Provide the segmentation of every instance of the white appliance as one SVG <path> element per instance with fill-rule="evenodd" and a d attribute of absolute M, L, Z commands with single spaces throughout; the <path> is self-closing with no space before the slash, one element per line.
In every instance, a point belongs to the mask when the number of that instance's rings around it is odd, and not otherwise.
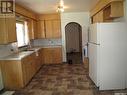
<path fill-rule="evenodd" d="M 0 70 L 0 90 L 2 90 L 4 88 L 2 80 L 1 68 Z"/>
<path fill-rule="evenodd" d="M 90 28 L 89 37 L 88 49 L 89 63 L 89 75 L 92 80 L 96 85 L 98 88 L 99 86 L 99 90 L 106 90 L 119 89 L 123 89 L 127 87 L 127 78 L 125 70 L 127 66 L 126 63 L 127 65 L 127 24 L 125 23 L 116 22 L 112 23 L 100 23 L 92 24 Z"/>

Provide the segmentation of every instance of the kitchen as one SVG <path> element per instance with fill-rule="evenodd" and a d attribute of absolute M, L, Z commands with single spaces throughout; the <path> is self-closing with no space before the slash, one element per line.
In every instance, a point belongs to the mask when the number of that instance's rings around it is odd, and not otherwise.
<path fill-rule="evenodd" d="M 65 7 L 65 11 L 63 12 L 59 10 L 48 11 L 51 8 L 47 8 L 47 13 L 45 12 L 46 10 L 43 6 L 39 6 L 43 9 L 40 9 L 38 6 L 39 2 L 31 0 L 32 1 L 17 0 L 15 6 L 14 17 L 10 17 L 0 18 L 0 54 L 1 76 L 2 76 L 1 81 L 1 89 L 5 88 L 5 89 L 14 91 L 16 90 L 18 94 L 13 95 L 20 95 L 19 91 L 23 88 L 27 87 L 36 76 L 40 72 L 46 73 L 47 68 L 47 72 L 58 73 L 56 71 L 60 72 L 59 68 L 63 68 L 67 70 L 68 67 L 67 62 L 66 46 L 65 27 L 69 22 L 75 22 L 81 25 L 82 29 L 82 60 L 85 65 L 88 65 L 88 60 L 87 55 L 88 55 L 90 64 L 89 67 L 90 77 L 92 80 L 100 90 L 111 90 L 126 89 L 125 84 L 126 78 L 119 78 L 122 77 L 127 77 L 127 76 L 116 75 L 119 77 L 111 76 L 116 78 L 120 80 L 122 79 L 122 83 L 115 85 L 111 84 L 112 86 L 101 87 L 100 85 L 96 84 L 96 76 L 91 74 L 96 74 L 91 67 L 95 69 L 91 63 L 97 62 L 94 60 L 90 59 L 96 57 L 96 55 L 91 57 L 90 52 L 93 56 L 94 54 L 90 48 L 90 43 L 91 39 L 94 39 L 95 31 L 91 37 L 92 29 L 99 31 L 99 29 L 94 26 L 101 27 L 109 27 L 100 23 L 105 22 L 110 23 L 114 22 L 118 24 L 118 27 L 116 24 L 114 31 L 118 30 L 123 26 L 121 33 L 116 35 L 122 35 L 120 42 L 126 43 L 126 24 L 120 24 L 126 22 L 127 17 L 126 12 L 127 7 L 126 4 L 126 0 L 109 0 L 105 1 L 101 0 L 96 3 L 98 1 L 93 0 L 93 5 L 91 2 L 92 9 L 87 10 L 88 5 L 84 7 L 87 9 L 86 10 L 74 5 L 79 3 L 75 0 L 73 7 L 80 8 L 77 12 L 76 9 L 70 10 Z M 125 52 L 119 53 L 121 54 L 115 53 L 119 56 L 112 58 L 117 59 L 120 57 L 121 63 L 126 63 Z M 120 48 L 113 52 L 119 51 L 122 49 L 126 49 L 126 45 L 121 44 L 119 45 L 123 45 L 119 47 L 118 43 L 114 44 Z M 69 65 L 70 70 L 77 67 L 82 70 L 84 68 L 80 68 L 80 64 L 76 65 L 72 63 L 72 65 Z M 86 2 L 85 5 L 90 4 L 87 0 L 83 1 L 81 0 L 80 4 L 84 5 L 83 3 Z M 85 89 L 84 94 L 93 95 L 91 92 Z M 124 65 L 123 64 L 119 70 L 119 75 L 127 72 L 120 72 Z M 62 0 L 62 5 L 67 3 L 72 4 Z M 76 93 L 82 95 L 79 89 Z M 52 95 L 52 93 L 47 92 L 47 95 Z M 47 6 L 51 2 L 46 1 Z M 84 55 L 84 49 L 87 53 L 88 48 L 88 54 L 86 53 Z M 125 55 L 121 59 L 120 55 Z M 40 93 L 46 92 L 41 90 Z M 39 93 L 38 89 L 35 93 Z M 115 72 L 119 69 L 114 69 Z M 71 72 L 73 75 L 73 72 L 69 71 L 64 72 Z M 58 9 L 63 7 L 59 7 L 58 3 Z M 91 26 L 91 24 L 97 24 L 95 25 Z M 113 81 L 110 80 L 108 84 Z M 42 14 L 36 14 L 40 12 Z M 110 32 L 110 26 L 108 30 Z M 53 69 L 55 71 L 49 71 Z M 121 84 L 123 86 L 117 86 Z M 57 2 L 52 2 L 53 4 Z M 33 10 L 33 5 L 35 7 Z M 108 28 L 105 28 L 105 32 L 106 30 Z M 100 33 L 96 35 L 101 35 Z M 88 42 L 88 47 L 86 46 Z M 59 81 L 59 80 L 55 82 L 57 83 Z M 22 93 L 26 94 L 24 92 L 20 92 Z M 110 59 L 107 60 L 110 62 Z M 115 36 L 111 36 L 111 38 L 113 37 Z M 84 69 L 82 72 L 86 70 Z M 72 78 L 71 80 L 73 80 L 73 76 Z M 50 86 L 54 84 L 48 85 Z M 90 27 L 95 27 L 95 28 Z M 96 43 L 99 44 L 101 43 Z M 110 69 L 109 72 L 110 74 Z M 59 76 L 54 76 L 57 77 Z M 63 88 L 64 89 L 67 87 Z M 62 92 L 64 91 L 59 91 Z M 115 91 L 118 92 L 120 91 Z M 102 92 L 97 92 L 100 93 Z M 104 92 L 107 93 L 109 92 Z M 97 95 L 99 94 L 94 94 Z"/>

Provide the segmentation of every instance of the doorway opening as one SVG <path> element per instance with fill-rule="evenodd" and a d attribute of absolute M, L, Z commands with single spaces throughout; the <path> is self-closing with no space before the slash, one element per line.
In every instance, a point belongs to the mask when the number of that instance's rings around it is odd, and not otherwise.
<path fill-rule="evenodd" d="M 65 26 L 65 30 L 66 42 L 66 51 L 67 59 L 68 63 L 72 64 L 73 63 L 78 64 L 82 63 L 82 29 L 81 25 L 75 22 L 71 22 L 69 23 Z"/>

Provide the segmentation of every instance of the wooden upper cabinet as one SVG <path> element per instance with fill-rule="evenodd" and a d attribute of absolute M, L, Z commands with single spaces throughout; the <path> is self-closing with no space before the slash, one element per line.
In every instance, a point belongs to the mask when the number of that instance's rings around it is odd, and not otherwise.
<path fill-rule="evenodd" d="M 48 14 L 44 15 L 41 15 L 37 18 L 39 18 L 38 25 L 38 38 L 45 38 L 49 39 L 56 38 L 61 38 L 61 28 L 60 19 L 60 15 L 58 14 Z"/>
<path fill-rule="evenodd" d="M 45 22 L 45 26 L 46 30 L 45 28 L 46 32 L 46 38 L 53 38 L 53 31 L 54 33 L 53 29 L 53 25 L 52 20 L 46 20 Z"/>
<path fill-rule="evenodd" d="M 104 20 L 103 15 L 103 11 L 98 12 L 96 15 L 95 14 L 92 18 L 92 22 L 94 23 L 99 22 L 103 22 Z"/>
<path fill-rule="evenodd" d="M 61 37 L 60 24 L 60 20 L 49 20 L 45 21 L 46 34 L 46 38 L 60 38 Z"/>
<path fill-rule="evenodd" d="M 52 21 L 53 25 L 53 38 L 61 38 L 61 27 L 60 20 L 54 20 Z"/>
<path fill-rule="evenodd" d="M 28 29 L 29 35 L 29 39 L 32 40 L 37 38 L 37 21 L 32 19 L 28 19 L 30 20 L 27 20 Z"/>
<path fill-rule="evenodd" d="M 4 18 L 0 18 L 0 44 L 5 44 L 6 42 L 7 37 L 6 39 L 7 35 L 6 37 L 7 33 L 6 35 L 7 30 L 6 26 L 4 25 L 6 25 L 5 20 Z"/>
<path fill-rule="evenodd" d="M 33 20 L 31 19 L 30 18 L 27 22 L 28 30 L 29 38 L 30 40 L 34 39 L 34 35 L 33 26 Z"/>
<path fill-rule="evenodd" d="M 45 38 L 45 24 L 43 23 L 46 23 L 42 20 L 38 20 L 40 21 L 37 21 L 37 33 L 36 31 L 37 35 L 36 34 L 37 37 L 35 38 L 41 39 Z"/>
<path fill-rule="evenodd" d="M 37 30 L 37 21 L 35 20 L 33 20 L 33 29 L 34 35 L 34 39 L 37 39 L 37 33 L 38 35 Z"/>
<path fill-rule="evenodd" d="M 122 17 L 124 15 L 124 11 L 123 0 L 99 0 L 99 1 L 96 5 L 91 11 L 91 13 L 92 23 L 101 22 L 110 22 L 114 20 L 116 18 Z"/>
<path fill-rule="evenodd" d="M 124 14 L 123 2 L 119 2 L 121 1 L 117 2 L 113 2 L 105 8 L 104 7 L 103 13 L 104 11 L 104 20 L 108 20 L 120 17 L 122 17 Z"/>
<path fill-rule="evenodd" d="M 17 41 L 16 30 L 16 19 L 14 18 L 6 18 L 6 23 L 7 27 L 8 31 L 7 29 L 8 33 L 8 42 L 12 43 L 10 42 L 16 42 Z"/>
<path fill-rule="evenodd" d="M 0 18 L 0 44 L 6 44 L 10 43 L 15 42 L 17 41 L 16 32 L 16 22 L 15 17 L 13 18 Z"/>

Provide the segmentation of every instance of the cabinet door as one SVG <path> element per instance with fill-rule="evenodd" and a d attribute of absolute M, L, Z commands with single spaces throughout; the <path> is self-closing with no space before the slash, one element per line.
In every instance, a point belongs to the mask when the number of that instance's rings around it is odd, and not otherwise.
<path fill-rule="evenodd" d="M 104 22 L 104 16 L 103 18 L 104 14 L 103 16 L 103 11 L 98 12 L 94 17 L 93 15 L 93 23 L 102 22 Z"/>
<path fill-rule="evenodd" d="M 38 21 L 37 24 L 38 29 L 37 30 L 37 37 L 38 39 L 45 38 L 45 28 L 44 21 L 40 20 L 42 21 Z"/>
<path fill-rule="evenodd" d="M 39 70 L 42 64 L 41 56 L 42 58 L 41 53 L 42 52 L 38 51 L 38 56 L 36 56 L 36 65 L 37 69 L 36 67 L 37 70 L 35 71 L 38 71 L 38 68 Z"/>
<path fill-rule="evenodd" d="M 44 48 L 43 51 L 43 57 L 44 61 L 43 59 L 44 63 L 45 64 L 51 64 L 52 62 L 52 48 Z"/>
<path fill-rule="evenodd" d="M 97 14 L 93 16 L 93 23 L 97 23 Z"/>
<path fill-rule="evenodd" d="M 37 39 L 38 38 L 37 27 L 37 21 L 33 20 L 33 29 L 34 35 L 34 39 Z"/>
<path fill-rule="evenodd" d="M 46 38 L 53 38 L 53 29 L 52 20 L 47 20 L 45 21 L 46 33 Z"/>
<path fill-rule="evenodd" d="M 100 11 L 98 14 L 98 22 L 104 22 L 103 13 L 103 11 Z"/>
<path fill-rule="evenodd" d="M 23 71 L 23 75 L 24 85 L 27 85 L 28 81 L 29 83 L 30 76 L 29 71 L 30 73 L 31 67 L 30 62 L 28 62 L 28 61 L 25 57 L 22 61 Z"/>
<path fill-rule="evenodd" d="M 31 61 L 29 62 L 25 62 L 24 60 L 23 65 L 23 71 L 24 81 L 24 85 L 28 85 L 27 84 L 31 78 L 31 76 L 30 71 L 31 73 L 31 66 L 32 68 L 31 63 L 32 65 Z"/>
<path fill-rule="evenodd" d="M 35 69 L 34 64 L 35 56 L 36 55 L 32 54 L 26 57 L 22 60 L 23 64 L 22 62 L 23 66 L 23 70 L 24 74 L 23 73 L 24 77 L 24 81 L 25 85 L 29 82 L 35 73 Z"/>
<path fill-rule="evenodd" d="M 33 20 L 31 19 L 30 18 L 27 22 L 28 30 L 29 38 L 30 40 L 34 39 L 34 32 L 33 28 L 34 28 L 33 24 Z"/>
<path fill-rule="evenodd" d="M 57 63 L 61 63 L 62 61 L 62 49 L 60 48 L 53 48 L 52 51 L 53 51 L 52 54 L 52 63 L 57 64 Z"/>
<path fill-rule="evenodd" d="M 6 44 L 12 42 L 16 42 L 17 41 L 16 34 L 16 23 L 15 18 L 0 18 L 0 44 Z"/>
<path fill-rule="evenodd" d="M 16 32 L 16 19 L 14 18 L 6 18 L 6 23 L 7 27 L 8 31 L 7 29 L 8 33 L 7 31 L 8 34 L 7 39 L 8 37 L 8 42 L 16 42 L 17 41 Z"/>
<path fill-rule="evenodd" d="M 3 79 L 4 87 L 7 89 L 13 89 L 11 90 L 22 88 L 24 86 L 23 81 L 22 66 L 20 61 L 18 61 L 10 60 L 12 61 L 8 60 L 9 61 L 6 60 L 4 61 L 0 61 L 2 74 L 3 76 L 2 75 Z"/>
<path fill-rule="evenodd" d="M 55 38 L 60 38 L 61 36 L 61 27 L 60 29 L 61 25 L 60 27 L 61 23 L 60 25 L 60 20 L 54 20 L 52 21 L 53 27 L 53 32 L 52 37 Z"/>
<path fill-rule="evenodd" d="M 5 44 L 6 43 L 7 35 L 6 37 L 7 33 L 7 27 L 5 23 L 5 18 L 0 18 L 0 44 Z"/>
<path fill-rule="evenodd" d="M 42 57 L 41 59 L 42 55 L 42 50 L 41 48 L 38 52 L 38 57 L 37 55 L 38 59 L 38 67 L 39 69 L 42 65 Z"/>

